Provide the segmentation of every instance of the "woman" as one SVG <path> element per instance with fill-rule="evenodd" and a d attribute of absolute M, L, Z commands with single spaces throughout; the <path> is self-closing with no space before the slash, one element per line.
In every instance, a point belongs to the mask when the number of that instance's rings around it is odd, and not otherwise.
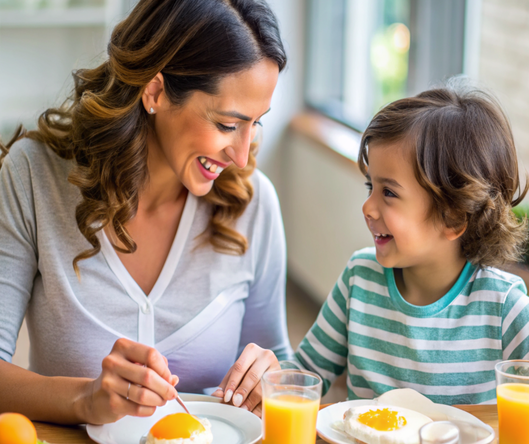
<path fill-rule="evenodd" d="M 176 396 L 175 383 L 181 391 L 198 392 L 218 385 L 243 348 L 251 342 L 273 350 L 280 359 L 292 353 L 286 335 L 284 305 L 285 253 L 283 230 L 277 198 L 270 182 L 255 169 L 255 146 L 251 146 L 262 115 L 269 111 L 273 91 L 286 59 L 274 15 L 263 0 L 142 0 L 127 18 L 114 29 L 108 49 L 108 60 L 97 68 L 76 71 L 73 98 L 59 109 L 49 109 L 40 116 L 38 130 L 23 134 L 3 148 L 4 156 L 0 177 L 0 411 L 18 411 L 35 420 L 63 423 L 110 423 L 125 415 L 147 416 Z M 10 364 L 19 328 L 26 314 L 31 344 L 29 371 Z"/>

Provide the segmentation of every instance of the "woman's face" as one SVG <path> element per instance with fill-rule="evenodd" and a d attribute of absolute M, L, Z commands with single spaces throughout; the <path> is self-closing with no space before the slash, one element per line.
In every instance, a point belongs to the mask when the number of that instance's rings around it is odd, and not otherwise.
<path fill-rule="evenodd" d="M 211 95 L 198 91 L 193 93 L 181 108 L 172 105 L 163 91 L 163 77 L 159 74 L 147 87 L 143 99 L 146 110 L 154 109 L 153 120 L 154 132 L 149 139 L 149 171 L 152 179 L 154 175 L 168 183 L 176 179 L 194 195 L 202 196 L 208 193 L 212 187 L 214 181 L 224 169 L 233 163 L 238 168 L 244 168 L 248 161 L 250 144 L 254 137 L 261 118 L 269 109 L 273 92 L 276 86 L 279 72 L 278 64 L 266 58 L 246 71 L 226 76 L 220 82 L 217 95 Z"/>

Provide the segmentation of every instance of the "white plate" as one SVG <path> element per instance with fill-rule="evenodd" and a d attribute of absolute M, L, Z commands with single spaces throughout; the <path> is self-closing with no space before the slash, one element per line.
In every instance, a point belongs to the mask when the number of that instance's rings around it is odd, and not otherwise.
<path fill-rule="evenodd" d="M 376 400 L 353 400 L 334 404 L 321 410 L 318 414 L 316 428 L 320 437 L 329 443 L 336 444 L 350 444 L 355 442 L 354 438 L 349 437 L 344 433 L 336 429 L 333 425 L 342 420 L 346 410 L 353 407 L 357 407 L 365 405 L 377 405 Z M 434 404 L 435 408 L 436 416 L 431 418 L 435 420 L 458 420 L 481 426 L 492 431 L 490 427 L 471 414 L 460 409 L 451 406 L 439 404 Z"/>
<path fill-rule="evenodd" d="M 252 413 L 242 409 L 220 403 L 219 399 L 204 395 L 189 395 L 181 394 L 181 398 L 185 401 L 190 413 L 202 417 L 208 418 L 212 426 L 213 444 L 255 444 L 262 438 L 262 424 L 260 419 Z M 185 411 L 176 401 L 172 401 L 157 409 L 153 416 L 146 418 L 142 418 L 127 416 L 114 423 L 100 426 L 88 425 L 86 429 L 90 438 L 100 444 L 140 444 L 141 439 L 159 419 L 169 414 Z M 204 401 L 194 401 L 199 398 Z"/>

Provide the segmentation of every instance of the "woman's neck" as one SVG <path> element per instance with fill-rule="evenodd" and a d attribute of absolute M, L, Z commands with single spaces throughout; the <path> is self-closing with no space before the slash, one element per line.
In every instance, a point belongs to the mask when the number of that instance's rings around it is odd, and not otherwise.
<path fill-rule="evenodd" d="M 169 206 L 173 205 L 182 198 L 182 196 L 187 194 L 187 190 L 176 175 L 174 171 L 170 166 L 167 159 L 160 148 L 156 138 L 152 134 L 148 138 L 148 156 L 147 160 L 148 168 L 148 177 L 147 182 L 140 193 L 139 202 L 139 210 L 149 212 L 155 212 L 161 207 Z"/>
<path fill-rule="evenodd" d="M 444 296 L 454 285 L 457 281 L 466 263 L 466 259 L 460 256 L 460 254 L 456 254 L 452 257 L 421 265 L 400 269 L 394 269 L 394 274 L 397 287 L 405 300 L 411 304 L 421 306 L 429 305 L 435 302 Z"/>

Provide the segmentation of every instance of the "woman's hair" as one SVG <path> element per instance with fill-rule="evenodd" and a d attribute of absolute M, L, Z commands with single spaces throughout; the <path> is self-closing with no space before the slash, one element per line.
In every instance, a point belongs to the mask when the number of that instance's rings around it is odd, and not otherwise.
<path fill-rule="evenodd" d="M 79 230 L 93 247 L 77 255 L 72 263 L 79 274 L 78 261 L 94 256 L 101 250 L 96 233 L 110 223 L 124 248 L 114 247 L 122 252 L 134 252 L 137 246 L 124 225 L 136 215 L 139 194 L 148 179 L 147 156 L 148 113 L 144 109 L 141 98 L 144 88 L 160 71 L 163 75 L 166 95 L 175 106 L 182 106 L 195 90 L 216 95 L 221 78 L 248 69 L 263 59 L 275 60 L 280 71 L 285 67 L 286 57 L 275 16 L 264 0 L 141 0 L 127 18 L 114 28 L 108 47 L 108 60 L 97 68 L 74 71 L 74 93 L 61 107 L 46 110 L 39 118 L 37 130 L 26 133 L 20 129 L 15 136 L 5 147 L 0 146 L 4 157 L 12 142 L 23 136 L 43 142 L 62 158 L 76 160 L 68 180 L 80 189 L 82 199 L 75 210 Z M 215 181 L 212 189 L 204 199 L 212 205 L 212 212 L 207 234 L 210 242 L 217 251 L 241 255 L 248 249 L 247 239 L 234 229 L 234 223 L 243 213 L 253 195 L 250 177 L 255 167 L 256 144 L 252 144 L 247 166 L 242 170 L 230 165 Z"/>
<path fill-rule="evenodd" d="M 528 190 L 528 184 L 522 189 L 519 178 L 517 156 L 510 125 L 498 102 L 491 95 L 470 86 L 464 79 L 455 78 L 449 80 L 445 86 L 423 92 L 414 97 L 402 99 L 389 104 L 376 114 L 363 134 L 359 155 L 359 165 L 363 174 L 367 173 L 369 145 L 402 141 L 412 152 L 415 175 L 420 185 L 428 192 L 432 200 L 430 215 L 443 223 L 448 228 L 464 231 L 460 238 L 462 254 L 471 264 L 483 266 L 496 266 L 519 260 L 523 254 L 527 235 L 526 221 L 518 222 L 511 208 L 521 202 Z"/>

